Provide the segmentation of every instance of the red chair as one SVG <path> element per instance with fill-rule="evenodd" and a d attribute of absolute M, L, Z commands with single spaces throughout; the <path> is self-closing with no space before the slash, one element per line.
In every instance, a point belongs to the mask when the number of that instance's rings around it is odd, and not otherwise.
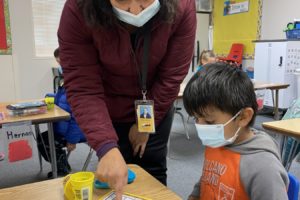
<path fill-rule="evenodd" d="M 219 60 L 224 61 L 229 63 L 233 63 L 237 65 L 237 67 L 241 68 L 242 61 L 243 55 L 243 44 L 237 43 L 233 43 L 231 47 L 230 52 L 227 57 L 224 58 L 220 57 Z"/>

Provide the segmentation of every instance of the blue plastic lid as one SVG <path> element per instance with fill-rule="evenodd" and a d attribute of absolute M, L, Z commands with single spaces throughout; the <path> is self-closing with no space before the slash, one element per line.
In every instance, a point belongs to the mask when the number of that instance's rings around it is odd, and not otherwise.
<path fill-rule="evenodd" d="M 109 187 L 107 183 L 106 182 L 102 182 L 98 180 L 97 179 L 94 183 L 95 188 L 98 189 L 108 189 Z M 132 170 L 128 169 L 128 184 L 132 183 L 135 180 L 136 176 L 134 172 Z"/>

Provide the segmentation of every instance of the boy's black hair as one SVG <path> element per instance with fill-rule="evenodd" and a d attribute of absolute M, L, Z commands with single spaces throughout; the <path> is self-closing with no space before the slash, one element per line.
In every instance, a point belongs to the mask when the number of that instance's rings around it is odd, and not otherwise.
<path fill-rule="evenodd" d="M 54 53 L 54 57 L 57 58 L 59 57 L 59 48 L 58 48 L 56 49 L 55 49 Z"/>
<path fill-rule="evenodd" d="M 213 63 L 205 65 L 202 70 L 199 71 L 191 78 L 186 87 L 183 94 L 183 100 L 184 106 L 189 115 L 193 116 L 196 114 L 202 117 L 206 114 L 208 106 L 212 106 L 217 108 L 224 112 L 231 114 L 233 116 L 243 108 L 250 107 L 254 110 L 254 114 L 248 126 L 252 126 L 255 120 L 258 105 L 257 104 L 256 97 L 253 84 L 246 74 L 246 73 L 238 69 L 234 68 L 228 64 L 219 62 L 220 63 Z"/>

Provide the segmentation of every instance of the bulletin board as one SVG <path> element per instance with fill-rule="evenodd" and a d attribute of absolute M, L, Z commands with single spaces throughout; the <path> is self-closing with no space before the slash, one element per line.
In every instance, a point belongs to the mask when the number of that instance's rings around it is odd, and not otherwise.
<path fill-rule="evenodd" d="M 12 53 L 11 33 L 9 17 L 8 0 L 0 0 L 0 55 L 11 55 Z"/>
<path fill-rule="evenodd" d="M 237 0 L 233 1 L 223 0 L 214 0 L 213 19 L 214 30 L 213 33 L 213 48 L 215 53 L 219 56 L 227 56 L 233 43 L 242 43 L 244 46 L 244 52 L 243 59 L 253 59 L 254 55 L 254 45 L 252 41 L 260 39 L 261 20 L 262 6 L 262 0 L 248 0 L 248 2 L 245 0 Z M 233 4 L 241 4 L 245 2 L 249 3 L 248 4 L 248 9 L 246 12 L 242 12 L 228 15 L 225 14 L 225 8 L 228 3 Z"/>

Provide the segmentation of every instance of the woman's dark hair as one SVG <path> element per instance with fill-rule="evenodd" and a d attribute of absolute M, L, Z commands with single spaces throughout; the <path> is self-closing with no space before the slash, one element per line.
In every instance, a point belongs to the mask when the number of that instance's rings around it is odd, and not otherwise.
<path fill-rule="evenodd" d="M 112 7 L 110 0 L 77 0 L 78 5 L 79 7 L 82 11 L 86 21 L 88 25 L 92 26 L 93 27 L 112 27 L 119 23 L 117 18 L 114 13 Z M 160 0 L 161 7 L 158 16 L 161 20 L 166 22 L 171 24 L 174 20 L 176 13 L 177 9 L 177 5 L 179 0 Z"/>
<path fill-rule="evenodd" d="M 228 64 L 219 62 L 221 63 L 217 63 L 207 64 L 190 79 L 184 91 L 183 98 L 184 106 L 189 115 L 194 116 L 196 114 L 200 116 L 205 116 L 207 111 L 208 106 L 213 106 L 222 111 L 230 114 L 233 116 L 242 109 L 247 107 L 251 107 L 255 113 L 248 125 L 249 126 L 253 125 L 258 107 L 252 81 L 248 78 L 247 74 L 239 69 L 235 68 Z"/>

